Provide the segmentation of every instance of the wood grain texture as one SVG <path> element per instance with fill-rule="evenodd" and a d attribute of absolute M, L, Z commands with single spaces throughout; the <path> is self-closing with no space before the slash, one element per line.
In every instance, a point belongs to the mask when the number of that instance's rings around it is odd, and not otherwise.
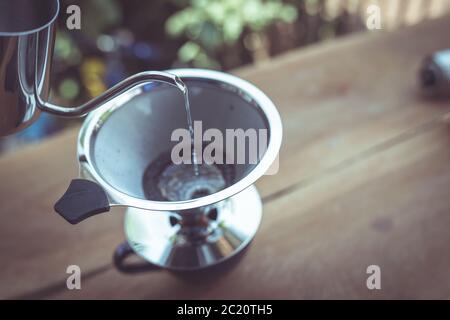
<path fill-rule="evenodd" d="M 53 212 L 53 204 L 64 191 L 71 179 L 77 176 L 76 151 L 76 132 L 72 130 L 43 143 L 0 158 L 0 294 L 0 298 L 21 297 L 54 298 L 332 298 L 449 297 L 450 287 L 448 273 L 450 258 L 446 251 L 449 206 L 447 192 L 450 182 L 448 141 L 450 132 L 446 120 L 449 102 L 427 101 L 418 96 L 415 80 L 418 66 L 425 54 L 450 46 L 450 18 L 446 17 L 394 33 L 363 34 L 290 53 L 266 65 L 238 70 L 237 74 L 256 84 L 272 98 L 280 110 L 285 128 L 280 174 L 264 178 L 257 184 L 266 201 L 264 224 L 253 245 L 237 266 L 221 273 L 201 278 L 182 279 L 166 272 L 158 272 L 137 276 L 123 276 L 111 267 L 112 249 L 124 239 L 120 209 L 75 227 L 68 225 Z M 375 295 L 365 288 L 365 267 L 378 263 L 383 269 L 383 290 Z M 65 291 L 66 267 L 72 264 L 80 265 L 83 271 L 83 290 L 77 293 Z"/>
<path fill-rule="evenodd" d="M 448 268 L 450 264 L 450 252 L 447 248 L 450 240 L 448 229 L 450 225 L 450 202 L 447 197 L 450 186 L 450 152 L 448 148 L 450 141 L 450 125 L 445 122 L 421 129 L 420 134 L 405 137 L 403 143 L 392 146 L 353 165 L 333 173 L 324 178 L 266 205 L 263 225 L 252 247 L 237 265 L 221 275 L 203 273 L 187 281 L 169 273 L 157 272 L 136 276 L 125 276 L 112 269 L 84 282 L 82 292 L 58 291 L 52 297 L 65 298 L 96 298 L 100 297 L 150 299 L 324 299 L 386 298 L 409 299 L 450 298 L 450 280 Z M 366 268 L 374 263 L 382 268 L 382 291 L 370 292 L 366 286 Z"/>
<path fill-rule="evenodd" d="M 417 75 L 420 64 L 424 56 L 436 50 L 450 47 L 448 32 L 450 28 L 450 18 L 434 21 L 388 35 L 376 33 L 357 36 L 292 53 L 257 70 L 249 69 L 238 73 L 263 89 L 280 109 L 283 121 L 285 138 L 280 158 L 281 169 L 280 174 L 270 179 L 261 180 L 259 185 L 264 196 L 295 185 L 301 180 L 315 175 L 325 168 L 335 165 L 410 129 L 428 121 L 438 114 L 448 110 L 448 103 L 432 103 L 421 98 L 417 92 Z"/>

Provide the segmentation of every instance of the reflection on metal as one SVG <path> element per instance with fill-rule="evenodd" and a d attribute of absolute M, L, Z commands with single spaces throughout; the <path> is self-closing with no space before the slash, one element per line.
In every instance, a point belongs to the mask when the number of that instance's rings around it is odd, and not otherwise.
<path fill-rule="evenodd" d="M 219 203 L 218 221 L 210 221 L 207 227 L 208 232 L 199 238 L 196 232 L 192 234 L 180 227 L 185 217 L 182 214 L 180 224 L 173 226 L 170 222 L 170 212 L 153 212 L 137 209 L 127 209 L 125 221 L 125 232 L 129 243 L 136 253 L 152 264 L 166 269 L 179 271 L 194 270 L 213 266 L 232 257 L 243 249 L 250 243 L 259 227 L 261 221 L 262 209 L 261 201 L 255 188 L 251 187 L 238 195 Z"/>
<path fill-rule="evenodd" d="M 420 73 L 420 82 L 422 89 L 424 93 L 431 96 L 442 97 L 450 97 L 450 50 L 446 50 L 435 53 L 424 60 Z"/>

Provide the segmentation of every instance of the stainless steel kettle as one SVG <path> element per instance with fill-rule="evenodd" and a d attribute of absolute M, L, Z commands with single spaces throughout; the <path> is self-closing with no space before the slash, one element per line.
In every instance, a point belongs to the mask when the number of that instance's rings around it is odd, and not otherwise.
<path fill-rule="evenodd" d="M 164 72 L 145 72 L 137 74 L 125 80 L 101 95 L 81 106 L 73 107 L 63 107 L 52 104 L 48 101 L 50 84 L 51 63 L 54 49 L 55 33 L 55 25 L 60 9 L 59 0 L 0 0 L 0 137 L 18 132 L 33 123 L 39 115 L 40 111 L 45 111 L 56 115 L 68 117 L 80 117 L 139 84 L 155 81 L 167 83 L 181 89 L 185 86 L 180 86 L 181 80 L 175 76 Z"/>

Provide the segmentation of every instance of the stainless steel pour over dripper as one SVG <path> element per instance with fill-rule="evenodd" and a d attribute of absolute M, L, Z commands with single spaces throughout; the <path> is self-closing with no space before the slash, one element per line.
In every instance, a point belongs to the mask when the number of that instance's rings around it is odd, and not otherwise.
<path fill-rule="evenodd" d="M 82 179 L 74 180 L 67 192 L 54 208 L 69 222 L 76 224 L 97 214 L 108 212 L 111 207 L 126 207 L 125 230 L 128 242 L 135 252 L 154 265 L 171 270 L 194 270 L 213 266 L 235 255 L 246 247 L 253 238 L 260 225 L 262 210 L 262 203 L 254 184 L 271 166 L 277 157 L 282 142 L 282 123 L 277 109 L 267 96 L 253 85 L 236 77 L 219 72 L 194 69 L 170 70 L 181 79 L 189 89 L 193 118 L 202 122 L 204 130 L 211 128 L 225 134 L 227 129 L 258 130 L 268 130 L 267 150 L 259 157 L 256 164 L 246 163 L 233 165 L 233 177 L 226 188 L 215 193 L 184 201 L 171 201 L 151 198 L 146 192 L 145 179 L 147 169 L 155 164 L 155 159 L 171 150 L 176 143 L 171 140 L 172 133 L 179 128 L 186 128 L 186 115 L 181 108 L 184 104 L 183 95 L 169 86 L 163 85 L 140 86 L 107 103 L 89 115 L 80 132 L 78 150 Z"/>
<path fill-rule="evenodd" d="M 60 116 L 69 117 L 81 117 L 115 97 L 140 84 L 155 81 L 164 82 L 178 87 L 178 80 L 175 76 L 162 72 L 144 72 L 130 77 L 96 98 L 79 107 L 65 107 L 54 105 L 48 101 L 51 66 L 55 37 L 55 27 L 60 8 L 59 0 L 1 0 L 0 5 L 0 136 L 12 134 L 24 129 L 36 121 L 41 110 Z"/>

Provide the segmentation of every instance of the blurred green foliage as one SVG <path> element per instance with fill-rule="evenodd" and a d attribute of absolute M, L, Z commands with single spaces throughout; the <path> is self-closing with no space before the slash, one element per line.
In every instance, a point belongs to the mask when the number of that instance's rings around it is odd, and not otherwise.
<path fill-rule="evenodd" d="M 273 23 L 279 21 L 287 23 L 293 23 L 298 17 L 297 7 L 279 0 L 172 0 L 178 5 L 183 8 L 167 20 L 166 27 L 168 34 L 174 37 L 183 37 L 187 39 L 186 43 L 179 49 L 178 56 L 181 62 L 192 64 L 197 67 L 219 68 L 216 57 L 218 51 L 226 47 L 231 47 L 241 40 L 245 32 L 252 33 L 262 33 Z"/>
<path fill-rule="evenodd" d="M 129 75 L 146 70 L 162 70 L 181 67 L 193 67 L 229 70 L 250 63 L 264 61 L 271 57 L 291 49 L 326 39 L 347 32 L 342 27 L 341 16 L 330 16 L 325 8 L 326 0 L 124 0 L 62 0 L 62 9 L 60 17 L 53 70 L 55 85 L 53 89 L 55 97 L 68 104 L 81 103 L 99 94 L 112 85 Z M 65 25 L 66 20 L 65 7 L 75 3 L 80 6 L 82 13 L 82 30 L 68 30 Z"/>
<path fill-rule="evenodd" d="M 359 18 L 339 7 L 331 11 L 328 5 L 334 1 L 324 0 L 61 0 L 62 7 L 58 23 L 58 31 L 52 73 L 52 102 L 63 105 L 78 105 L 97 96 L 116 83 L 130 75 L 147 70 L 165 70 L 182 67 L 196 67 L 228 70 L 255 62 L 265 61 L 271 57 L 289 50 L 344 34 L 364 27 Z M 81 30 L 68 30 L 66 26 L 66 8 L 74 3 L 82 9 Z M 71 121 L 56 119 L 58 126 L 66 125 Z M 355 1 L 341 0 L 347 4 Z"/>

